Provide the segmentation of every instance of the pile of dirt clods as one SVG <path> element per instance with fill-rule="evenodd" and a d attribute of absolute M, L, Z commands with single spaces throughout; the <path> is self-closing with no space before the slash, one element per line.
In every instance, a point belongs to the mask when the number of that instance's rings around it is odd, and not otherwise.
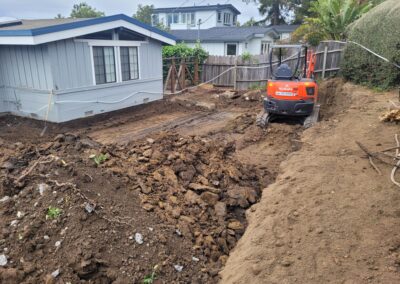
<path fill-rule="evenodd" d="M 218 272 L 226 261 L 229 253 L 243 233 L 246 226 L 245 209 L 259 199 L 261 187 L 260 177 L 270 174 L 255 167 L 243 164 L 234 158 L 235 144 L 231 142 L 217 141 L 195 136 L 184 137 L 168 132 L 122 146 L 113 145 L 103 146 L 87 138 L 68 134 L 57 135 L 53 141 L 36 143 L 0 141 L 2 149 L 0 157 L 0 283 L 133 283 L 140 283 L 153 277 L 154 283 L 215 283 L 218 279 Z"/>

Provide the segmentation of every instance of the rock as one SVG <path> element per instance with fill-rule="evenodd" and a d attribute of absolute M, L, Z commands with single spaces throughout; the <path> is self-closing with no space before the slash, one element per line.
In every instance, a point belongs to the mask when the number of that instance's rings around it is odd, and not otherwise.
<path fill-rule="evenodd" d="M 139 233 L 135 233 L 135 239 L 136 243 L 141 244 L 143 244 L 144 240 L 143 242 L 143 238 L 142 234 Z"/>
<path fill-rule="evenodd" d="M 180 216 L 180 220 L 182 220 L 182 221 L 190 224 L 194 224 L 195 222 L 196 221 L 192 218 L 187 216 L 182 215 Z"/>
<path fill-rule="evenodd" d="M 155 140 L 151 138 L 148 138 L 146 139 L 147 143 L 152 144 L 156 141 Z"/>
<path fill-rule="evenodd" d="M 197 204 L 199 202 L 200 198 L 200 196 L 194 192 L 190 190 L 188 190 L 185 194 L 185 196 L 184 197 L 186 202 L 193 205 L 193 204 Z"/>
<path fill-rule="evenodd" d="M 216 216 L 222 219 L 224 219 L 225 218 L 227 213 L 226 204 L 223 202 L 217 202 L 214 206 L 214 208 Z"/>
<path fill-rule="evenodd" d="M 54 141 L 59 142 L 63 142 L 65 138 L 64 134 L 58 134 L 58 136 L 57 134 L 53 140 Z"/>
<path fill-rule="evenodd" d="M 7 162 L 4 162 L 1 166 L 2 169 L 11 170 L 16 168 L 16 166 L 13 162 L 9 161 L 5 161 Z"/>
<path fill-rule="evenodd" d="M 174 265 L 175 270 L 179 272 L 182 272 L 183 268 L 183 266 L 179 265 Z"/>
<path fill-rule="evenodd" d="M 6 254 L 1 254 L 0 257 L 0 266 L 3 266 L 7 265 L 8 261 L 6 256 L 4 255 Z"/>
<path fill-rule="evenodd" d="M 201 196 L 200 196 L 203 201 L 210 205 L 214 205 L 218 202 L 219 198 L 218 194 L 217 194 L 210 192 L 206 191 L 201 194 Z"/>
<path fill-rule="evenodd" d="M 150 158 L 153 152 L 151 149 L 149 149 L 145 151 L 141 154 L 145 157 L 148 158 Z"/>
<path fill-rule="evenodd" d="M 227 227 L 230 229 L 237 231 L 238 230 L 242 230 L 244 229 L 244 225 L 239 221 L 237 220 L 233 220 L 229 222 Z"/>
<path fill-rule="evenodd" d="M 42 183 L 40 184 L 39 184 L 37 188 L 39 192 L 40 195 L 43 196 L 44 192 L 49 189 L 49 186 L 47 184 L 43 183 Z"/>
<path fill-rule="evenodd" d="M 142 205 L 142 208 L 149 212 L 154 210 L 154 206 L 148 203 L 146 203 Z"/>
<path fill-rule="evenodd" d="M 260 95 L 262 94 L 260 90 L 251 90 L 253 91 L 246 92 L 243 96 L 244 99 L 248 101 L 256 101 L 260 100 L 262 96 Z"/>
<path fill-rule="evenodd" d="M 11 198 L 8 196 L 4 196 L 4 197 L 0 199 L 1 204 L 2 203 L 7 201 Z"/>
<path fill-rule="evenodd" d="M 139 181 L 138 182 L 138 183 L 140 187 L 142 193 L 147 194 L 151 193 L 152 191 L 152 189 L 144 184 L 143 182 Z"/>
<path fill-rule="evenodd" d="M 257 201 L 257 193 L 254 189 L 247 187 L 235 187 L 233 188 L 228 190 L 227 193 L 228 197 L 227 204 L 231 206 L 239 206 L 243 208 L 248 208 L 249 206 Z"/>
<path fill-rule="evenodd" d="M 240 95 L 239 93 L 235 91 L 228 90 L 224 92 L 225 93 L 220 94 L 220 96 L 228 99 L 233 99 L 239 97 Z"/>
<path fill-rule="evenodd" d="M 197 262 L 201 261 L 200 260 L 199 258 L 193 256 L 192 259 L 192 261 Z"/>
<path fill-rule="evenodd" d="M 89 202 L 85 202 L 85 203 L 84 207 L 86 212 L 90 214 L 90 213 L 94 212 L 95 208 L 95 206 L 90 204 Z"/>
<path fill-rule="evenodd" d="M 60 273 L 60 269 L 56 269 L 58 270 L 53 271 L 51 274 L 52 277 L 57 278 L 58 277 Z"/>
<path fill-rule="evenodd" d="M 220 193 L 220 189 L 219 189 L 202 184 L 194 183 L 190 183 L 188 187 L 196 191 L 209 191 L 216 194 Z"/>
<path fill-rule="evenodd" d="M 56 248 L 60 247 L 61 243 L 61 241 L 56 241 L 55 243 L 55 247 L 58 247 Z"/>

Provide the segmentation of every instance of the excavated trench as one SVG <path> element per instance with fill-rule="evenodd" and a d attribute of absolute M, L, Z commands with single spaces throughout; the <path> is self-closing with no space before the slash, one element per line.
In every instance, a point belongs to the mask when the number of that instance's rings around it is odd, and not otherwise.
<path fill-rule="evenodd" d="M 275 180 L 281 163 L 288 155 L 301 147 L 300 136 L 303 130 L 300 125 L 272 124 L 265 130 L 258 128 L 254 122 L 261 105 L 259 101 L 223 101 L 208 90 L 201 98 L 215 102 L 216 108 L 211 111 L 173 105 L 169 112 L 164 109 L 166 102 L 151 105 L 154 112 L 144 116 L 148 109 L 136 109 L 135 119 L 129 111 L 122 112 L 118 119 L 109 116 L 103 119 L 60 126 L 51 126 L 44 137 L 40 137 L 41 123 L 7 116 L 0 125 L 1 135 L 0 216 L 1 234 L 0 248 L 9 262 L 0 269 L 1 283 L 28 283 L 48 281 L 103 283 L 140 283 L 153 272 L 159 283 L 214 283 L 219 281 L 218 272 L 222 269 L 231 251 L 245 231 L 247 225 L 245 211 L 259 201 L 263 189 Z M 157 115 L 174 116 L 176 112 L 192 114 L 203 122 L 193 126 L 198 131 L 188 130 L 187 115 L 177 117 L 185 123 L 168 127 L 153 125 L 151 131 L 142 130 L 146 120 L 158 121 Z M 49 207 L 58 208 L 61 213 L 54 218 L 49 216 Z M 113 143 L 112 135 L 125 138 Z M 219 121 L 218 127 L 212 122 Z"/>

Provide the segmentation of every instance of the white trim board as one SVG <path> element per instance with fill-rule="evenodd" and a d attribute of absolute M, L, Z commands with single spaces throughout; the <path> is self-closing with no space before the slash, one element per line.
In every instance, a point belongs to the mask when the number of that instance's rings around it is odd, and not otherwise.
<path fill-rule="evenodd" d="M 163 42 L 168 44 L 175 45 L 176 41 L 151 31 L 123 20 L 115 20 L 115 21 L 104 23 L 87 26 L 69 30 L 62 31 L 46 34 L 34 36 L 10 36 L 0 37 L 0 45 L 36 45 L 60 40 L 70 38 L 72 38 L 88 34 L 102 31 L 116 28 L 123 27 L 159 41 Z"/>
<path fill-rule="evenodd" d="M 142 44 L 147 43 L 147 41 L 134 41 L 114 40 L 103 40 L 83 39 L 74 39 L 75 42 L 82 42 L 86 43 L 90 46 L 124 46 L 128 47 L 131 46 L 136 47 L 134 46 L 139 46 Z"/>

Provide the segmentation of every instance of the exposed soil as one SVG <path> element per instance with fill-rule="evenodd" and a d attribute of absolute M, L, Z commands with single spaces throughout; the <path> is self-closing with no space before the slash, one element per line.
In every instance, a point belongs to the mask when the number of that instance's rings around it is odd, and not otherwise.
<path fill-rule="evenodd" d="M 219 272 L 248 225 L 244 211 L 259 200 L 262 189 L 275 180 L 279 164 L 292 152 L 300 148 L 299 136 L 303 128 L 295 125 L 273 124 L 267 131 L 254 126 L 256 114 L 262 108 L 258 97 L 248 100 L 241 96 L 230 99 L 223 96 L 224 90 L 207 88 L 150 104 L 60 125 L 49 124 L 42 137 L 44 123 L 10 116 L 3 117 L 0 123 L 0 164 L 1 168 L 0 181 L 0 255 L 7 257 L 7 264 L 0 268 L 0 283 L 141 283 L 154 269 L 159 283 L 216 283 L 219 279 Z M 100 158 L 102 153 L 108 158 L 97 165 L 92 157 Z M 59 209 L 58 213 L 49 214 L 49 206 Z"/>
<path fill-rule="evenodd" d="M 394 134 L 399 132 L 397 124 L 379 122 L 379 116 L 388 109 L 388 99 L 397 100 L 395 93 L 378 93 L 337 80 L 330 80 L 321 84 L 321 123 L 303 132 L 302 126 L 285 123 L 273 123 L 266 130 L 255 127 L 255 117 L 262 107 L 259 92 L 246 97 L 243 93 L 235 94 L 208 86 L 157 102 L 60 125 L 48 124 L 45 132 L 43 122 L 9 116 L 0 118 L 0 283 L 140 283 L 154 271 L 157 279 L 154 283 L 304 283 L 400 283 L 400 218 L 399 210 L 400 190 L 389 181 L 390 166 L 377 163 L 383 174 L 378 175 L 354 141 L 360 141 L 372 152 L 394 146 Z"/>
<path fill-rule="evenodd" d="M 388 100 L 398 101 L 397 93 L 376 93 L 370 90 L 337 80 L 322 83 L 322 93 L 321 102 L 325 102 L 322 108 L 323 121 L 302 133 L 301 138 L 303 145 L 300 150 L 292 154 L 281 164 L 280 173 L 275 182 L 262 190 L 262 199 L 247 211 L 248 226 L 245 233 L 231 253 L 226 265 L 221 274 L 223 283 L 400 283 L 400 189 L 391 183 L 390 177 L 391 166 L 375 161 L 382 172 L 381 176 L 371 167 L 364 153 L 354 141 L 359 141 L 371 151 L 379 151 L 396 145 L 394 135 L 400 131 L 397 124 L 380 122 L 379 118 L 389 107 Z M 393 159 L 389 157 L 388 162 L 393 163 Z M 394 156 L 394 150 L 388 153 Z"/>

